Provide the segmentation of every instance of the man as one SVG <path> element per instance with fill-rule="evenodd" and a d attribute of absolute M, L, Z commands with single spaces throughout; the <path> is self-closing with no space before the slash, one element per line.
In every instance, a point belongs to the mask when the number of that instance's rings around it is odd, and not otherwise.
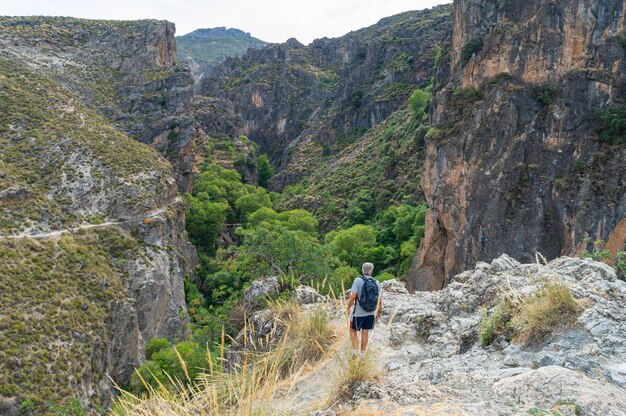
<path fill-rule="evenodd" d="M 379 282 L 371 276 L 373 272 L 374 267 L 372 263 L 363 263 L 362 268 L 363 276 L 355 279 L 350 290 L 350 295 L 347 307 L 347 315 L 350 321 L 350 336 L 355 355 L 364 355 L 368 346 L 369 331 L 373 329 L 374 325 L 375 317 L 380 318 L 382 314 L 382 300 L 381 287 Z M 361 332 L 361 343 L 359 348 L 358 332 Z"/>

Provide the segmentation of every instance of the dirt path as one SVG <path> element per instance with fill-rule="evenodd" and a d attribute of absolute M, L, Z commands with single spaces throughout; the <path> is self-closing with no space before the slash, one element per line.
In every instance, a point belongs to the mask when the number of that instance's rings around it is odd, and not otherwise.
<path fill-rule="evenodd" d="M 346 322 L 340 317 L 334 319 L 331 323 L 337 340 L 329 349 L 326 358 L 313 367 L 308 369 L 291 380 L 290 385 L 283 388 L 280 397 L 281 407 L 290 414 L 299 415 L 308 415 L 311 411 L 334 409 L 333 404 L 327 402 L 333 392 L 335 381 L 345 362 L 350 357 L 351 351 Z M 386 383 L 391 382 L 385 378 L 386 369 L 395 358 L 397 351 L 389 348 L 389 326 L 385 323 L 378 323 L 375 330 L 371 332 L 370 342 L 369 357 L 374 360 L 379 382 Z M 340 306 L 336 309 L 343 311 L 346 306 Z"/>
<path fill-rule="evenodd" d="M 177 203 L 180 203 L 182 199 L 177 197 L 165 205 L 154 210 L 137 217 L 120 221 L 107 221 L 97 224 L 83 224 L 65 229 L 57 230 L 45 233 L 32 233 L 28 231 L 24 231 L 20 233 L 11 235 L 0 235 L 0 240 L 9 240 L 26 238 L 41 239 L 45 239 L 58 237 L 64 234 L 71 234 L 78 230 L 101 228 L 143 221 L 147 218 L 153 218 L 162 215 L 171 206 Z"/>

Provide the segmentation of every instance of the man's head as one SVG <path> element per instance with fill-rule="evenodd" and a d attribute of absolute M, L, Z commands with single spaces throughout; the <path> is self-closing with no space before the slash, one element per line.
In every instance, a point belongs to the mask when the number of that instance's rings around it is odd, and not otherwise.
<path fill-rule="evenodd" d="M 362 265 L 362 271 L 364 275 L 371 276 L 373 272 L 374 268 L 374 265 L 371 263 L 367 262 Z"/>

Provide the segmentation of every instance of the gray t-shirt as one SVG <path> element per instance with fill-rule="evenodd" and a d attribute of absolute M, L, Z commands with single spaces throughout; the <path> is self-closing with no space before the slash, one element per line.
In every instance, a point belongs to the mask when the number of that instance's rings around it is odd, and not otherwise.
<path fill-rule="evenodd" d="M 350 290 L 351 293 L 357 293 L 356 309 L 353 305 L 350 312 L 352 317 L 362 317 L 366 316 L 375 315 L 377 311 L 365 311 L 359 304 L 358 300 L 361 296 L 364 283 L 364 281 L 361 277 L 357 277 L 354 281 L 352 286 Z M 379 291 L 379 297 L 382 292 L 380 282 L 376 281 Z M 370 275 L 365 277 L 371 277 Z"/>

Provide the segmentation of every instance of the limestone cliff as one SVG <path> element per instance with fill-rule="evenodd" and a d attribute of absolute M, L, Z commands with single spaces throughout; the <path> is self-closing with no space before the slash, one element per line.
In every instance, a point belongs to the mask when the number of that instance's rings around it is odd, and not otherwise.
<path fill-rule="evenodd" d="M 412 289 L 433 290 L 442 288 L 452 276 L 480 259 L 491 259 L 504 252 L 526 262 L 538 251 L 551 258 L 561 255 L 578 254 L 599 240 L 615 253 L 623 246 L 626 209 L 626 148 L 600 140 L 598 115 L 624 102 L 626 95 L 625 2 L 612 0 L 594 1 L 579 0 L 514 2 L 459 0 L 454 2 L 454 22 L 448 49 L 437 73 L 434 99 L 430 108 L 430 120 L 433 126 L 427 135 L 422 184 L 430 210 L 427 219 L 426 235 L 409 276 L 408 286 Z M 486 236 L 484 247 L 479 238 Z"/>

